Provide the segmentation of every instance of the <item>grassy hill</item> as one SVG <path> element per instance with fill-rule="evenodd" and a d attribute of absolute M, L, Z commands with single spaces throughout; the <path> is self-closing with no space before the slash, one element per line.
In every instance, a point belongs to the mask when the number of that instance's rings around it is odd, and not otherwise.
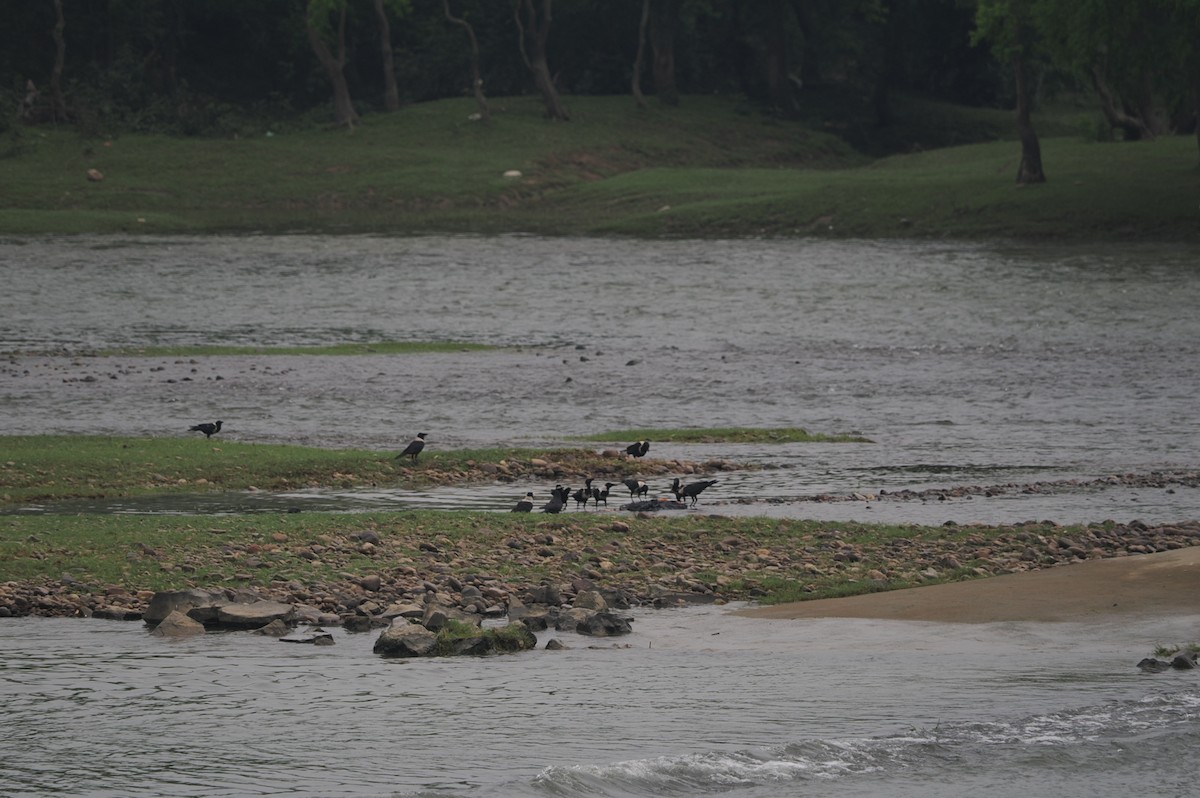
<path fill-rule="evenodd" d="M 641 236 L 809 235 L 871 237 L 1030 237 L 1200 240 L 1200 174 L 1194 137 L 1171 137 L 1148 143 L 1100 143 L 1083 139 L 1089 111 L 1038 117 L 1048 183 L 1023 189 L 1013 183 L 1020 149 L 1011 138 L 1011 115 L 911 101 L 902 106 L 892 140 L 917 151 L 880 158 L 868 157 L 847 143 L 856 139 L 817 111 L 804 122 L 783 122 L 727 97 L 687 97 L 680 108 L 638 110 L 628 97 L 573 97 L 571 123 L 548 122 L 535 98 L 503 98 L 490 125 L 472 120 L 473 101 L 451 100 L 411 106 L 393 114 L 372 115 L 354 132 L 336 129 L 273 130 L 233 139 L 183 139 L 134 133 L 87 141 L 68 129 L 23 129 L 0 160 L 0 234 L 76 233 L 291 232 L 623 234 Z M 927 146 L 957 141 L 973 142 L 934 150 Z M 87 179 L 90 168 L 104 174 L 98 183 Z"/>

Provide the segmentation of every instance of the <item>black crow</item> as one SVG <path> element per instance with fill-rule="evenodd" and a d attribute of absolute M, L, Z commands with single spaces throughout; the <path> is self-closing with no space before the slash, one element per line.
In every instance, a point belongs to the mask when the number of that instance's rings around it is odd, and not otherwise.
<path fill-rule="evenodd" d="M 588 502 L 592 497 L 592 491 L 591 484 L 594 478 L 587 478 L 584 487 L 574 492 L 572 496 L 576 503 L 577 509 L 581 504 L 585 509 Z"/>
<path fill-rule="evenodd" d="M 693 505 L 697 504 L 699 494 L 712 485 L 716 484 L 718 480 L 703 480 L 696 482 L 690 483 L 682 487 L 677 495 L 681 501 L 683 497 L 690 498 Z"/>
<path fill-rule="evenodd" d="M 616 483 L 605 483 L 605 486 L 603 490 L 593 487 L 592 490 L 592 496 L 595 502 L 597 509 L 602 501 L 607 507 L 607 499 L 611 488 Z"/>
<path fill-rule="evenodd" d="M 533 511 L 534 495 L 532 492 L 527 492 L 524 498 L 517 503 L 512 509 L 511 512 L 518 512 L 527 513 Z"/>
<path fill-rule="evenodd" d="M 648 493 L 648 485 L 643 481 L 632 479 L 627 479 L 622 482 L 629 489 L 631 498 L 646 496 Z"/>
<path fill-rule="evenodd" d="M 566 497 L 563 492 L 558 489 L 563 486 L 558 486 L 551 493 L 551 500 L 542 507 L 543 513 L 557 513 L 561 512 L 565 504 Z"/>
<path fill-rule="evenodd" d="M 423 432 L 418 434 L 408 445 L 395 459 L 399 459 L 406 456 L 411 457 L 412 463 L 416 463 L 419 455 L 425 446 L 425 441 L 426 433 Z"/>
<path fill-rule="evenodd" d="M 650 440 L 643 440 L 634 443 L 624 449 L 628 455 L 638 458 L 645 456 L 649 450 Z"/>
<path fill-rule="evenodd" d="M 221 430 L 223 421 L 219 420 L 214 423 L 201 423 L 190 427 L 188 431 L 196 431 L 204 433 L 207 439 Z"/>

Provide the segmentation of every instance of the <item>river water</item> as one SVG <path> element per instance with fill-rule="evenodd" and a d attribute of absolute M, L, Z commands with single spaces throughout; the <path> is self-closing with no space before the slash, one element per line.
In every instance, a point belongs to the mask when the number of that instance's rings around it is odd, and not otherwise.
<path fill-rule="evenodd" d="M 417 431 L 429 432 L 429 447 L 559 444 L 575 435 L 634 427 L 801 426 L 818 433 L 861 433 L 873 443 L 763 447 L 651 445 L 654 457 L 759 461 L 772 470 L 723 473 L 693 512 L 906 522 L 1176 521 L 1200 518 L 1200 492 L 1185 479 L 1151 488 L 1092 482 L 1112 474 L 1194 473 L 1200 433 L 1195 398 L 1200 390 L 1200 249 L 1193 247 L 793 241 L 632 241 L 603 239 L 314 237 L 9 239 L 0 241 L 0 351 L 29 351 L 0 360 L 0 434 L 61 433 L 186 436 L 187 425 L 222 417 L 221 439 L 397 450 Z M 501 796 L 817 795 L 876 796 L 1181 795 L 1194 787 L 1193 749 L 1200 740 L 1200 688 L 1190 673 L 1140 675 L 1133 665 L 1158 644 L 1196 640 L 1197 616 L 1135 623 L 944 625 L 839 620 L 782 622 L 731 618 L 719 607 L 638 614 L 628 648 L 592 648 L 572 637 L 569 650 L 482 660 L 400 663 L 374 658 L 371 636 L 337 633 L 337 646 L 313 649 L 237 633 L 171 643 L 147 637 L 139 623 L 24 619 L 0 623 L 0 793 L 24 796 L 460 795 Z M 532 484 L 420 492 L 341 491 L 27 508 L 39 512 L 213 512 L 415 506 L 504 510 Z M 89 349 L 160 344 L 237 343 L 267 346 L 432 338 L 496 344 L 503 350 L 407 356 L 154 358 L 88 356 Z M 940 501 L 808 501 L 812 496 L 961 486 L 1016 486 L 993 495 Z M 1061 486 L 1039 494 L 1020 487 L 1038 481 Z"/>

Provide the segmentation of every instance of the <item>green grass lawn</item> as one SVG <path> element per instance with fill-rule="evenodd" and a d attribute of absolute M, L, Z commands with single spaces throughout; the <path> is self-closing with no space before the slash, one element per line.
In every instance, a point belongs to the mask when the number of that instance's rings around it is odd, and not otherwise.
<path fill-rule="evenodd" d="M 1194 239 L 1200 238 L 1200 174 L 1195 137 L 1167 137 L 1144 143 L 1096 143 L 1076 134 L 1088 117 L 1082 110 L 1047 116 L 1042 143 L 1048 183 L 1019 189 L 1014 183 L 1019 147 L 1012 141 L 1009 114 L 912 101 L 904 105 L 904 140 L 966 144 L 874 159 L 856 150 L 817 119 L 784 122 L 725 97 L 688 97 L 679 108 L 636 109 L 628 97 L 576 97 L 571 123 L 548 123 L 534 98 L 506 98 L 491 125 L 468 120 L 474 104 L 466 98 L 413 105 L 392 114 L 370 115 L 356 131 L 312 129 L 228 140 L 132 135 L 85 141 L 68 129 L 37 128 L 24 131 L 19 152 L 0 161 L 0 233 L 373 232 L 400 234 L 439 232 L 717 236 L 766 235 Z M 105 180 L 88 182 L 87 169 L 99 169 Z"/>

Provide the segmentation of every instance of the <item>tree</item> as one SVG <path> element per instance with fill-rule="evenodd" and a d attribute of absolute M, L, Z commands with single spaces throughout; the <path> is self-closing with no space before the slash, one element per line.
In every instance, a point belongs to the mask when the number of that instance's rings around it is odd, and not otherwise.
<path fill-rule="evenodd" d="M 55 58 L 51 75 L 52 114 L 55 121 L 66 121 L 67 115 L 67 110 L 62 88 L 62 78 L 65 60 L 65 39 L 64 35 L 65 23 L 62 0 L 53 0 L 56 21 L 53 31 L 53 38 L 55 45 Z"/>
<path fill-rule="evenodd" d="M 313 51 L 324 68 L 332 85 L 336 124 L 352 128 L 359 122 L 360 117 L 354 108 L 344 70 L 346 59 L 346 0 L 309 0 L 305 21 L 307 36 Z M 336 32 L 337 56 L 333 55 L 324 38 L 329 34 L 329 15 L 334 12 L 338 13 L 338 24 Z"/>
<path fill-rule="evenodd" d="M 1031 121 L 1031 106 L 1032 102 L 1029 71 L 1029 65 L 1034 53 L 1034 34 L 1025 0 L 980 0 L 977 10 L 977 27 L 972 39 L 977 42 L 987 41 L 998 58 L 1009 60 L 1013 71 L 1016 99 L 1016 126 L 1021 145 L 1021 157 L 1017 173 L 1017 183 L 1022 185 L 1045 182 L 1046 178 L 1041 160 L 1040 143 Z"/>
<path fill-rule="evenodd" d="M 445 18 L 452 23 L 463 27 L 468 37 L 471 50 L 471 59 L 470 57 L 472 89 L 478 107 L 481 120 L 485 122 L 490 121 L 490 108 L 483 90 L 483 82 L 480 69 L 480 54 L 478 42 L 473 26 L 466 19 L 453 16 L 450 7 L 449 0 L 443 0 Z"/>
<path fill-rule="evenodd" d="M 374 0 L 374 8 L 379 31 L 381 56 L 385 89 L 384 94 L 384 106 L 389 111 L 397 111 L 400 105 L 398 88 L 396 81 L 394 55 L 391 40 L 391 31 L 386 6 L 387 0 Z"/>
<path fill-rule="evenodd" d="M 546 47 L 552 19 L 551 8 L 552 0 L 539 0 L 540 9 L 535 9 L 533 0 L 515 0 L 514 15 L 519 35 L 520 51 L 524 62 L 532 74 L 536 87 L 543 98 L 547 114 L 551 119 L 567 121 L 570 117 L 558 94 L 547 60 Z"/>
<path fill-rule="evenodd" d="M 676 81 L 675 54 L 675 44 L 679 23 L 681 0 L 649 0 L 650 18 L 650 31 L 653 59 L 653 80 L 656 94 L 660 102 L 669 106 L 677 106 L 680 101 L 680 94 Z"/>
<path fill-rule="evenodd" d="M 632 92 L 638 107 L 644 109 L 648 107 L 640 86 L 646 38 L 646 33 L 650 12 L 651 0 L 643 0 L 641 14 L 639 22 L 636 54 L 633 67 L 632 86 Z"/>

